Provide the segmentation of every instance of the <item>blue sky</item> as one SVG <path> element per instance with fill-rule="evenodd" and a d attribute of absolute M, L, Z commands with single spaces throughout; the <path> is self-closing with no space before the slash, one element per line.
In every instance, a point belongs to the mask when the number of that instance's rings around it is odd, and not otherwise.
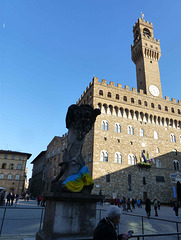
<path fill-rule="evenodd" d="M 65 127 L 65 117 L 68 106 L 76 102 L 94 76 L 125 85 L 136 88 L 136 73 L 135 66 L 131 59 L 131 45 L 133 41 L 132 27 L 143 11 L 145 20 L 153 22 L 155 38 L 160 39 L 162 54 L 159 63 L 163 95 L 180 99 L 181 59 L 181 41 L 180 20 L 181 0 L 172 1 L 166 0 L 153 1 L 131 0 L 124 1 L 118 0 L 29 0 L 0 0 L 0 109 L 0 149 L 19 151 L 32 153 L 32 157 L 28 162 L 28 177 L 32 176 L 30 162 L 43 150 L 44 150 L 55 135 L 60 136 L 67 131 Z"/>

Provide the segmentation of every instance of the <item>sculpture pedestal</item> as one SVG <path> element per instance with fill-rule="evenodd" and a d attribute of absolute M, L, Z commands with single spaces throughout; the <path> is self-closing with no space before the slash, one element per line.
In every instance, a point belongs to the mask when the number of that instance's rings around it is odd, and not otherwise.
<path fill-rule="evenodd" d="M 44 195 L 47 201 L 46 202 L 45 214 L 44 218 L 43 229 L 36 234 L 36 240 L 58 240 L 68 238 L 93 237 L 93 232 L 96 226 L 96 203 L 103 198 L 100 196 L 88 194 L 78 193 L 50 193 L 48 196 Z"/>

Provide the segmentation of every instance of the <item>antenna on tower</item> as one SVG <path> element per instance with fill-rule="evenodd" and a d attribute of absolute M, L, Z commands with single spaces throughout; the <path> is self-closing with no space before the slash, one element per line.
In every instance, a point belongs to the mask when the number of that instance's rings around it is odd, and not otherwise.
<path fill-rule="evenodd" d="M 143 19 L 144 15 L 141 11 L 141 19 Z"/>

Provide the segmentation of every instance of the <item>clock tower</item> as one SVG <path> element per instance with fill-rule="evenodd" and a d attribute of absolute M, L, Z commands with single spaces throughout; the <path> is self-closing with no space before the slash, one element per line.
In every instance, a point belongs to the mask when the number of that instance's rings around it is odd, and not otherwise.
<path fill-rule="evenodd" d="M 149 96 L 162 98 L 162 93 L 160 77 L 159 68 L 158 62 L 161 55 L 160 44 L 159 40 L 156 40 L 153 36 L 153 24 L 148 22 L 143 19 L 143 13 L 142 16 L 136 23 L 133 27 L 134 43 L 131 47 L 132 59 L 136 66 L 137 82 L 137 87 L 138 91 L 143 90 L 145 94 L 149 95 Z"/>

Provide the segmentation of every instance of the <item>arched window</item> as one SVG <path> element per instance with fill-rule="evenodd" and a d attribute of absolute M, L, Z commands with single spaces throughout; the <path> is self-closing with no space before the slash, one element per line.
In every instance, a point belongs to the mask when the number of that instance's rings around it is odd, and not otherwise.
<path fill-rule="evenodd" d="M 129 154 L 128 157 L 128 164 L 131 165 L 135 165 L 135 156 L 133 154 Z"/>
<path fill-rule="evenodd" d="M 99 90 L 99 95 L 103 96 L 103 90 Z"/>
<path fill-rule="evenodd" d="M 108 122 L 105 120 L 103 120 L 102 123 L 102 130 L 108 130 Z"/>
<path fill-rule="evenodd" d="M 138 104 L 141 105 L 142 104 L 141 100 L 138 100 Z"/>
<path fill-rule="evenodd" d="M 130 124 L 130 127 L 129 125 L 127 129 L 128 131 L 129 136 L 130 135 L 134 135 L 134 129 Z"/>
<path fill-rule="evenodd" d="M 160 160 L 156 160 L 156 166 L 157 168 L 161 168 L 161 161 Z"/>
<path fill-rule="evenodd" d="M 101 152 L 101 161 L 106 162 L 108 162 L 108 155 L 107 151 L 103 150 Z"/>
<path fill-rule="evenodd" d="M 119 94 L 116 94 L 116 99 L 119 100 Z"/>
<path fill-rule="evenodd" d="M 18 164 L 17 167 L 18 170 L 21 170 L 21 164 Z"/>
<path fill-rule="evenodd" d="M 174 166 L 174 170 L 180 170 L 180 168 L 178 160 L 174 160 L 173 162 Z"/>
<path fill-rule="evenodd" d="M 154 108 L 154 103 L 151 103 L 151 107 Z"/>
<path fill-rule="evenodd" d="M 125 95 L 123 98 L 124 101 L 127 101 L 127 97 Z"/>
<path fill-rule="evenodd" d="M 181 114 L 181 112 L 179 108 L 178 110 L 178 114 Z"/>
<path fill-rule="evenodd" d="M 10 180 L 12 179 L 12 175 L 10 174 L 9 173 L 7 179 Z"/>
<path fill-rule="evenodd" d="M 170 136 L 171 142 L 177 143 L 176 142 L 176 138 L 174 134 L 172 133 Z"/>
<path fill-rule="evenodd" d="M 165 107 L 165 111 L 168 111 L 168 107 L 166 105 Z"/>
<path fill-rule="evenodd" d="M 161 105 L 159 103 L 158 108 L 160 111 L 161 109 Z"/>
<path fill-rule="evenodd" d="M 154 133 L 154 139 L 158 139 L 158 134 L 155 130 Z"/>
<path fill-rule="evenodd" d="M 6 163 L 3 163 L 2 165 L 2 169 L 6 169 Z"/>
<path fill-rule="evenodd" d="M 58 146 L 57 150 L 57 154 L 60 154 L 60 148 Z"/>
<path fill-rule="evenodd" d="M 160 151 L 158 147 L 156 149 L 156 153 L 159 153 Z"/>
<path fill-rule="evenodd" d="M 147 101 L 144 101 L 144 106 L 148 106 Z"/>
<path fill-rule="evenodd" d="M 15 177 L 15 180 L 19 180 L 20 178 L 19 174 L 18 176 L 17 174 Z"/>
<path fill-rule="evenodd" d="M 131 103 L 134 103 L 134 98 L 131 98 Z"/>
<path fill-rule="evenodd" d="M 118 123 L 116 123 L 115 126 L 115 132 L 121 133 L 121 125 Z"/>
<path fill-rule="evenodd" d="M 143 30 L 143 34 L 149 37 L 151 36 L 151 34 L 149 30 L 150 29 L 144 28 Z"/>
<path fill-rule="evenodd" d="M 171 108 L 171 112 L 174 113 L 174 108 Z"/>
<path fill-rule="evenodd" d="M 109 91 L 107 95 L 110 99 L 111 97 L 111 93 Z"/>
<path fill-rule="evenodd" d="M 4 174 L 0 174 L 0 179 L 3 179 L 4 178 Z"/>
<path fill-rule="evenodd" d="M 54 156 L 54 150 L 52 150 L 51 158 L 52 157 Z"/>
<path fill-rule="evenodd" d="M 140 129 L 140 136 L 143 137 L 144 137 L 144 131 L 141 127 Z"/>
<path fill-rule="evenodd" d="M 121 153 L 117 152 L 115 154 L 115 163 L 122 163 L 122 157 Z"/>
<path fill-rule="evenodd" d="M 9 167 L 10 169 L 14 169 L 14 164 L 10 164 Z"/>

